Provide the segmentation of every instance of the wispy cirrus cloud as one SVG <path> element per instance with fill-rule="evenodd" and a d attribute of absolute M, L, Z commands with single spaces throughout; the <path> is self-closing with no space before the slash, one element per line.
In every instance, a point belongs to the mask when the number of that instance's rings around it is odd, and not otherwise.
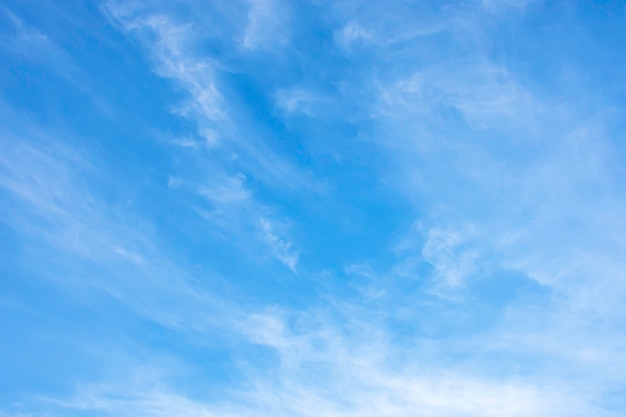
<path fill-rule="evenodd" d="M 254 49 L 270 47 L 287 43 L 289 36 L 288 4 L 274 0 L 251 0 L 248 15 L 248 20 L 243 41 L 244 48 L 255 50 Z"/>
<path fill-rule="evenodd" d="M 147 319 L 182 331 L 203 332 L 217 323 L 211 318 L 218 314 L 222 320 L 237 311 L 201 286 L 193 284 L 193 275 L 165 253 L 164 245 L 152 234 L 150 224 L 135 215 L 131 203 L 124 201 L 124 187 L 116 187 L 119 200 L 113 202 L 101 196 L 109 193 L 118 173 L 95 160 L 86 150 L 78 150 L 51 137 L 48 130 L 39 127 L 31 120 L 17 116 L 10 126 L 27 124 L 29 127 L 20 133 L 4 134 L 0 141 L 3 151 L 0 160 L 0 184 L 8 204 L 4 209 L 5 217 L 4 223 L 31 241 L 38 260 L 27 268 L 71 293 L 82 286 L 110 295 Z"/>
<path fill-rule="evenodd" d="M 368 415 L 373 412 L 385 416 L 401 414 L 446 416 L 455 414 L 513 416 L 553 415 L 559 416 L 596 414 L 609 415 L 587 405 L 588 398 L 564 384 L 556 384 L 548 378 L 542 381 L 521 377 L 504 382 L 496 377 L 470 376 L 467 369 L 437 369 L 436 365 L 415 360 L 388 344 L 387 336 L 375 322 L 360 321 L 364 317 L 348 319 L 343 326 L 337 327 L 335 320 L 316 313 L 294 316 L 278 311 L 268 311 L 252 315 L 242 323 L 241 329 L 253 343 L 264 346 L 277 354 L 270 369 L 259 369 L 251 363 L 241 368 L 246 374 L 245 386 L 228 394 L 217 401 L 207 402 L 176 393 L 158 383 L 124 385 L 83 387 L 73 398 L 53 404 L 61 410 L 103 411 L 107 413 L 137 413 L 168 416 L 183 412 L 193 415 L 236 415 L 247 414 L 256 416 L 287 415 L 311 416 L 321 412 L 327 415 Z M 343 313 L 354 314 L 348 307 Z M 421 350 L 427 346 L 415 346 Z"/>
<path fill-rule="evenodd" d="M 194 35 L 193 24 L 175 23 L 168 17 L 144 10 L 139 6 L 132 8 L 109 2 L 106 7 L 115 21 L 126 31 L 140 39 L 154 63 L 157 74 L 178 83 L 188 95 L 188 99 L 179 107 L 175 109 L 175 113 L 191 120 L 198 126 L 197 138 L 177 139 L 172 143 L 191 149 L 205 148 L 216 153 L 205 160 L 214 166 L 198 174 L 201 178 L 189 179 L 185 181 L 196 184 L 192 188 L 211 203 L 211 208 L 198 207 L 196 212 L 223 230 L 233 229 L 228 234 L 242 238 L 254 238 L 259 230 L 261 238 L 280 262 L 294 270 L 297 257 L 287 254 L 286 249 L 277 249 L 276 243 L 284 239 L 266 232 L 264 226 L 256 227 L 254 223 L 269 224 L 267 205 L 257 200 L 241 179 L 246 177 L 243 172 L 232 172 L 234 168 L 260 176 L 271 185 L 283 182 L 288 177 L 295 179 L 299 184 L 307 180 L 290 164 L 261 143 L 244 137 L 233 121 L 231 114 L 237 110 L 229 107 L 217 85 L 215 72 L 221 70 L 220 65 L 214 60 L 200 56 L 194 49 L 202 35 Z M 249 28 L 246 35 L 245 47 L 252 47 L 252 37 L 259 36 L 260 27 L 274 12 L 271 4 L 255 4 L 251 6 Z M 285 248 L 292 243 L 284 243 Z M 226 160 L 224 154 L 229 155 Z"/>
<path fill-rule="evenodd" d="M 128 355 L 101 354 L 73 365 L 90 371 L 64 374 L 65 389 L 21 389 L 25 407 L 0 406 L 36 415 L 359 416 L 622 416 L 625 367 L 622 300 L 625 294 L 623 157 L 621 97 L 611 93 L 622 78 L 605 69 L 592 70 L 584 56 L 618 68 L 614 40 L 577 12 L 559 13 L 539 2 L 492 2 L 429 4 L 348 2 L 293 4 L 278 2 L 111 2 L 100 4 L 103 37 L 137 60 L 116 60 L 136 77 L 125 86 L 154 77 L 136 99 L 158 101 L 171 119 L 129 111 L 132 126 L 121 127 L 123 100 L 108 95 L 114 111 L 106 117 L 78 101 L 84 124 L 70 111 L 49 114 L 33 104 L 39 96 L 17 98 L 7 93 L 0 180 L 5 205 L 2 235 L 16 241 L 29 265 L 8 262 L 33 288 L 39 286 L 27 273 L 63 289 L 77 300 L 85 296 L 97 330 L 115 328 L 80 346 L 109 345 Z M 81 56 L 40 28 L 35 49 L 21 28 L 7 52 L 14 67 L 31 74 L 13 60 L 43 49 L 74 59 L 82 78 Z M 35 312 L 47 301 L 16 285 L 7 294 L 21 294 Z M 68 101 L 68 83 L 48 105 L 56 109 Z M 75 342 L 61 307 L 49 309 Z M 118 124 L 105 135 L 100 132 L 114 118 Z M 69 300 L 58 302 L 77 315 Z M 0 304 L 13 313 L 16 302 Z M 22 117 L 30 107 L 36 116 Z"/>

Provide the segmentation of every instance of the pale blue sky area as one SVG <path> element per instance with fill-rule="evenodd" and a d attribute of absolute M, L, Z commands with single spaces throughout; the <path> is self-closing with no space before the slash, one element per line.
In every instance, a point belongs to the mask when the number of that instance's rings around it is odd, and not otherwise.
<path fill-rule="evenodd" d="M 624 417 L 626 409 L 626 8 L 619 2 L 504 0 L 464 1 L 234 1 L 7 0 L 0 9 L 0 417 L 114 416 L 210 417 Z"/>

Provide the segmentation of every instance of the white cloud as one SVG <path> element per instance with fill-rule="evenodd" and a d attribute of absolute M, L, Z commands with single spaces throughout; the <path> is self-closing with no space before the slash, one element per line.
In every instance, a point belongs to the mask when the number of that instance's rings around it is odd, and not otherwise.
<path fill-rule="evenodd" d="M 216 64 L 210 57 L 198 53 L 194 46 L 202 39 L 204 28 L 194 24 L 174 23 L 173 19 L 160 13 L 147 11 L 137 7 L 129 9 L 112 2 L 106 5 L 115 22 L 121 26 L 125 32 L 137 37 L 152 59 L 157 75 L 177 82 L 188 95 L 188 99 L 175 109 L 176 113 L 197 123 L 199 140 L 194 137 L 175 139 L 173 143 L 186 148 L 207 150 L 206 168 L 192 177 L 177 178 L 172 184 L 177 185 L 185 184 L 210 202 L 209 207 L 196 207 L 196 213 L 231 239 L 240 240 L 239 245 L 247 245 L 249 239 L 257 239 L 268 247 L 270 251 L 278 260 L 294 271 L 297 259 L 291 243 L 276 232 L 267 231 L 263 224 L 276 224 L 280 221 L 270 217 L 268 205 L 257 200 L 244 183 L 246 174 L 250 173 L 266 181 L 271 186 L 286 184 L 291 188 L 310 188 L 309 180 L 299 172 L 261 140 L 246 137 L 242 131 L 231 119 L 231 109 L 216 84 Z M 269 1 L 252 2 L 249 17 L 249 23 L 244 44 L 248 48 L 256 48 L 265 45 L 271 37 L 284 35 L 285 12 L 283 5 Z M 233 158 L 235 154 L 237 162 L 246 173 L 232 174 Z"/>
<path fill-rule="evenodd" d="M 470 248 L 464 247 L 468 239 L 463 232 L 453 229 L 447 229 L 431 228 L 427 234 L 427 239 L 422 249 L 422 258 L 429 263 L 435 268 L 437 281 L 445 286 L 455 287 L 461 285 L 466 278 L 475 272 L 475 265 L 477 254 Z"/>
<path fill-rule="evenodd" d="M 335 32 L 335 42 L 343 48 L 349 48 L 353 44 L 357 42 L 371 40 L 374 36 L 373 34 L 365 29 L 360 25 L 356 22 L 349 22 L 339 31 Z"/>
<path fill-rule="evenodd" d="M 208 59 L 194 56 L 188 51 L 193 45 L 193 25 L 187 24 L 176 24 L 168 17 L 162 14 L 146 14 L 137 7 L 128 7 L 115 2 L 107 2 L 106 8 L 115 23 L 121 26 L 122 30 L 138 37 L 149 51 L 154 61 L 155 71 L 162 77 L 171 79 L 182 85 L 189 94 L 189 100 L 177 107 L 175 112 L 185 117 L 194 117 L 209 121 L 220 121 L 226 118 L 223 102 L 223 98 L 215 84 L 213 63 Z"/>
<path fill-rule="evenodd" d="M 250 9 L 248 15 L 248 23 L 245 32 L 243 43 L 244 48 L 251 49 L 268 49 L 278 45 L 283 45 L 288 42 L 290 35 L 290 30 L 287 12 L 287 4 L 274 0 L 250 0 Z"/>
<path fill-rule="evenodd" d="M 385 6 L 373 7 L 363 19 L 338 22 L 335 41 L 347 48 L 358 43 L 390 47 L 390 55 L 376 49 L 367 61 L 383 63 L 364 75 L 377 75 L 371 85 L 357 84 L 359 104 L 373 126 L 370 135 L 384 172 L 393 191 L 400 190 L 421 215 L 394 252 L 399 261 L 379 273 L 364 260 L 345 271 L 367 277 L 367 282 L 342 286 L 347 294 L 324 293 L 318 307 L 294 312 L 269 307 L 250 314 L 250 306 L 234 305 L 207 291 L 160 246 L 158 237 L 125 206 L 117 208 L 92 193 L 95 187 L 82 181 L 104 181 L 88 157 L 63 146 L 42 147 L 15 136 L 2 141 L 0 184 L 8 196 L 19 201 L 22 232 L 38 235 L 57 249 L 101 267 L 108 273 L 89 278 L 143 316 L 186 334 L 198 333 L 201 347 L 226 335 L 244 382 L 228 385 L 217 399 L 198 399 L 164 377 L 154 384 L 107 381 L 78 391 L 75 397 L 54 404 L 62 408 L 115 415 L 280 416 L 552 416 L 612 416 L 599 405 L 614 387 L 623 385 L 625 339 L 621 337 L 626 289 L 624 194 L 620 185 L 622 166 L 603 118 L 581 118 L 576 103 L 564 103 L 526 86 L 510 67 L 494 63 L 478 44 L 469 56 L 441 53 L 423 43 L 404 48 L 393 45 L 417 37 L 412 16 L 383 14 Z M 208 150 L 194 153 L 203 169 L 189 175 L 189 158 L 181 161 L 181 173 L 167 177 L 171 194 L 189 192 L 210 228 L 223 230 L 241 245 L 264 251 L 295 272 L 300 256 L 280 211 L 257 198 L 246 178 L 263 181 L 272 192 L 283 182 L 299 194 L 310 182 L 259 138 L 247 138 L 231 120 L 233 108 L 218 87 L 217 64 L 194 49 L 198 27 L 121 5 L 112 14 L 151 53 L 157 74 L 176 82 L 189 95 L 179 112 L 197 124 L 197 139 L 183 139 L 178 145 Z M 548 295 L 536 303 L 511 303 L 475 317 L 472 310 L 483 307 L 467 280 L 491 268 L 537 282 Z M 284 41 L 276 4 L 261 2 L 252 5 L 243 46 L 258 51 Z M 278 90 L 275 101 L 287 113 L 299 112 L 312 116 L 322 104 L 304 89 Z M 435 281 L 458 290 L 452 303 L 405 284 L 406 278 L 422 279 L 419 261 L 433 266 Z M 477 43 L 479 18 L 446 40 L 457 46 Z M 448 24 L 435 19 L 420 34 L 438 33 Z M 483 319 L 479 331 L 465 324 Z M 200 378 L 197 385 L 218 383 Z M 461 323 L 452 327 L 448 314 Z M 234 165 L 230 155 L 241 155 Z"/>
<path fill-rule="evenodd" d="M 266 218 L 261 218 L 259 224 L 263 239 L 265 242 L 271 249 L 278 260 L 295 272 L 298 259 L 298 254 L 293 250 L 291 242 L 278 236 L 275 231 L 275 224 Z"/>
<path fill-rule="evenodd" d="M 12 209 L 8 207 L 2 211 L 8 227 L 33 244 L 37 262 L 27 265 L 33 272 L 72 293 L 83 288 L 107 294 L 125 304 L 138 315 L 162 325 L 192 332 L 203 331 L 214 325 L 224 325 L 232 311 L 230 306 L 194 283 L 192 274 L 175 262 L 162 248 L 162 243 L 147 221 L 139 216 L 125 204 L 118 204 L 105 200 L 99 192 L 107 189 L 119 173 L 94 160 L 93 156 L 85 152 L 81 152 L 54 140 L 52 136 L 69 137 L 66 132 L 51 133 L 49 129 L 41 129 L 31 120 L 23 137 L 4 134 L 0 141 L 0 190 L 13 201 Z M 127 191 L 123 185 L 117 184 L 117 191 L 122 195 Z M 220 310 L 222 317 L 216 323 L 214 313 Z M 176 186 L 176 179 L 171 179 L 170 186 Z"/>
<path fill-rule="evenodd" d="M 201 137 L 203 138 L 205 146 L 210 148 L 215 146 L 219 141 L 219 135 L 215 130 L 208 128 L 204 128 L 199 131 Z"/>
<path fill-rule="evenodd" d="M 236 175 L 238 176 L 224 178 L 221 184 L 216 184 L 212 186 L 202 186 L 199 191 L 199 194 L 206 198 L 219 207 L 224 204 L 230 204 L 242 202 L 251 199 L 251 194 L 249 190 L 245 188 L 244 182 L 246 177 L 242 174 Z"/>
<path fill-rule="evenodd" d="M 283 110 L 286 114 L 299 113 L 305 114 L 313 117 L 312 108 L 319 102 L 319 98 L 312 93 L 302 88 L 294 88 L 292 89 L 282 89 L 277 91 L 275 95 L 275 99 L 277 106 Z"/>
<path fill-rule="evenodd" d="M 191 148 L 196 149 L 200 147 L 198 141 L 188 137 L 189 138 L 180 138 L 172 140 L 172 144 L 187 148 Z"/>
<path fill-rule="evenodd" d="M 291 315 L 283 311 L 269 310 L 251 315 L 240 322 L 239 331 L 253 343 L 268 348 L 277 355 L 277 360 L 268 368 L 258 365 L 253 353 L 248 357 L 239 353 L 244 380 L 238 387 L 225 389 L 212 401 L 204 401 L 177 391 L 160 378 L 140 378 L 138 382 L 129 377 L 125 383 L 84 386 L 70 399 L 51 401 L 57 408 L 103 412 L 107 415 L 150 415 L 167 417 L 182 414 L 196 416 L 234 416 L 243 415 L 263 417 L 288 415 L 303 416 L 395 416 L 399 415 L 449 417 L 461 415 L 471 417 L 487 416 L 522 417 L 550 416 L 561 417 L 581 417 L 589 415 L 611 416 L 589 404 L 589 398 L 597 393 L 583 382 L 574 387 L 545 378 L 516 377 L 504 379 L 473 374 L 471 367 L 437 367 L 391 345 L 375 322 L 367 321 L 367 317 L 350 318 L 352 306 L 345 305 L 337 312 L 344 321 L 337 321 L 322 313 L 309 311 Z"/>
<path fill-rule="evenodd" d="M 168 179 L 168 180 L 167 184 L 169 188 L 175 189 L 179 187 L 184 184 L 184 181 L 178 177 L 170 176 Z"/>

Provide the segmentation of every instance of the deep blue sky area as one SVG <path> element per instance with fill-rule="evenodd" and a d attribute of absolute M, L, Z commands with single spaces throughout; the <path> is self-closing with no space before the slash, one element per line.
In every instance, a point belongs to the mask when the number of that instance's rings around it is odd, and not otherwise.
<path fill-rule="evenodd" d="M 489 417 L 621 417 L 626 415 L 626 147 L 626 7 L 619 2 L 515 0 L 451 1 L 281 1 L 7 0 L 0 10 L 0 417 L 180 417 Z"/>

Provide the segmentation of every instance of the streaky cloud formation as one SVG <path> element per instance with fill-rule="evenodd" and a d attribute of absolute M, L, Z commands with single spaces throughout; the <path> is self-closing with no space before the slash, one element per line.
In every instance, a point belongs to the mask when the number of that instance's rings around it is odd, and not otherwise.
<path fill-rule="evenodd" d="M 577 2 L 564 6 L 541 1 L 340 2 L 107 0 L 86 2 L 10 1 L 0 8 L 0 254 L 0 329 L 6 340 L 0 347 L 0 416 L 302 416 L 531 417 L 622 416 L 626 411 L 626 306 L 626 210 L 623 72 L 624 7 Z"/>

